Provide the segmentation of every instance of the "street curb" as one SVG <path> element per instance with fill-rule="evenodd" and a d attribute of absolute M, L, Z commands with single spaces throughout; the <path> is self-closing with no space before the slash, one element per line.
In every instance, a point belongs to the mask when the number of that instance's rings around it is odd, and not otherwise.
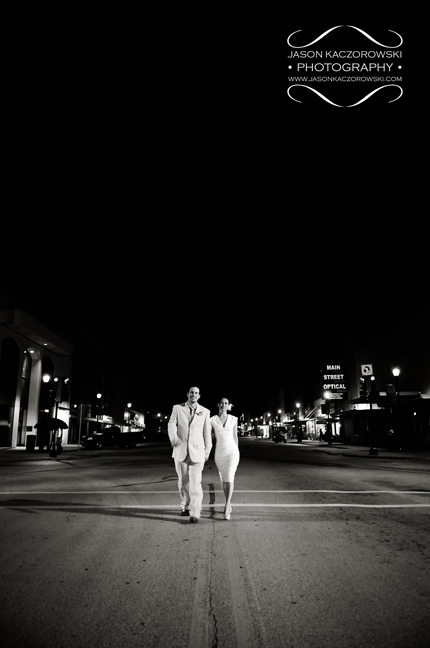
<path fill-rule="evenodd" d="M 394 456 L 379 455 L 381 454 L 375 455 L 366 455 L 346 454 L 342 454 L 342 456 L 347 457 L 356 457 L 360 458 L 381 459 L 396 461 L 400 460 L 409 461 L 430 461 L 430 457 L 421 457 L 399 456 Z"/>
<path fill-rule="evenodd" d="M 3 465 L 7 462 L 15 463 L 19 462 L 19 463 L 43 461 L 50 460 L 55 461 L 83 459 L 93 458 L 102 456 L 102 453 L 91 453 L 74 450 L 66 450 L 56 454 L 58 455 L 52 458 L 46 450 L 42 453 L 36 451 L 29 453 L 24 450 L 17 451 L 15 453 L 13 448 L 11 452 L 5 453 L 0 452 L 0 461 Z"/>
<path fill-rule="evenodd" d="M 78 453 L 70 457 L 66 457 L 69 459 L 84 459 L 88 458 L 99 457 L 103 455 L 101 453 L 93 454 L 86 454 Z M 61 453 L 61 457 L 59 454 L 55 459 L 60 460 L 65 458 L 63 453 Z M 67 452 L 66 455 L 68 454 Z"/>
<path fill-rule="evenodd" d="M 319 452 L 330 455 L 335 456 L 354 457 L 358 458 L 373 459 L 386 459 L 395 461 L 399 460 L 410 461 L 415 461 L 419 460 L 426 461 L 430 461 L 430 457 L 421 457 L 401 456 L 403 455 L 395 456 L 390 456 L 382 454 L 359 454 L 335 452 L 324 450 L 317 449 L 313 449 L 314 452 Z"/>

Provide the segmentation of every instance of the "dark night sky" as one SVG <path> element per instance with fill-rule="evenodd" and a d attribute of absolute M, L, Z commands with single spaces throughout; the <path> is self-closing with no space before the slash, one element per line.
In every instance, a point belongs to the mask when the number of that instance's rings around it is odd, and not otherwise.
<path fill-rule="evenodd" d="M 142 66 L 140 23 L 136 40 L 125 30 L 126 49 L 115 41 L 96 49 L 93 30 L 78 59 L 74 55 L 63 104 L 72 111 L 66 120 L 60 112 L 58 129 L 50 121 L 46 131 L 54 133 L 51 146 L 44 129 L 30 125 L 32 139 L 43 133 L 43 143 L 26 144 L 30 174 L 17 193 L 29 196 L 31 214 L 35 205 L 43 205 L 43 214 L 57 214 L 51 230 L 46 220 L 34 224 L 34 240 L 13 250 L 14 261 L 6 264 L 0 282 L 28 292 L 44 312 L 54 313 L 72 329 L 82 330 L 128 360 L 139 397 L 147 404 L 158 406 L 180 402 L 193 382 L 202 389 L 201 403 L 213 409 L 220 395 L 229 397 L 239 410 L 267 408 L 267 397 L 276 386 L 338 354 L 342 334 L 357 329 L 357 340 L 405 316 L 426 298 L 426 252 L 420 252 L 422 221 L 418 185 L 408 181 L 406 170 L 413 171 L 417 120 L 406 121 L 387 109 L 335 112 L 324 106 L 310 113 L 285 100 L 285 35 L 307 23 L 307 14 L 286 25 L 270 12 L 264 25 L 259 10 L 255 17 L 240 14 L 237 28 L 222 16 L 223 39 L 215 29 L 214 40 L 206 42 L 208 25 L 197 31 L 192 20 L 188 40 L 173 16 L 166 32 L 166 18 L 146 23 L 155 38 L 150 55 Z M 37 151 L 44 150 L 52 164 L 41 166 Z M 100 64 L 95 75 L 87 62 L 95 57 Z"/>
<path fill-rule="evenodd" d="M 178 8 L 178 14 L 149 9 L 144 21 L 113 15 L 113 29 L 108 14 L 85 17 L 86 30 L 79 17 L 80 48 L 74 47 L 75 31 L 62 59 L 48 46 L 46 65 L 36 67 L 31 110 L 20 122 L 22 149 L 15 143 L 16 165 L 10 164 L 18 213 L 30 215 L 19 237 L 9 237 L 12 262 L 4 258 L 0 283 L 27 292 L 43 313 L 52 313 L 71 330 L 82 330 L 128 360 L 139 396 L 147 404 L 180 402 L 193 382 L 202 389 L 201 403 L 213 408 L 221 395 L 229 397 L 239 410 L 266 407 L 268 394 L 277 385 L 338 352 L 340 337 L 352 327 L 365 336 L 408 314 L 424 297 L 427 252 L 419 252 L 423 230 L 422 206 L 415 143 L 420 139 L 418 118 L 406 119 L 388 107 L 339 111 L 321 103 L 308 111 L 286 97 L 285 44 L 287 35 L 297 29 L 320 30 L 338 24 L 364 24 L 361 4 L 356 13 L 337 13 L 332 23 L 325 7 L 311 25 L 308 9 L 287 12 L 289 24 L 273 11 L 210 12 L 208 17 Z M 390 21 L 382 29 L 404 27 L 389 9 Z"/>
<path fill-rule="evenodd" d="M 343 253 L 334 247 L 337 261 L 299 250 L 279 253 L 275 244 L 263 246 L 256 236 L 252 248 L 249 238 L 240 245 L 222 231 L 218 233 L 193 227 L 189 244 L 185 229 L 177 236 L 148 247 L 137 255 L 103 255 L 86 259 L 70 256 L 57 274 L 33 276 L 12 265 L 2 287 L 24 293 L 44 313 L 51 313 L 60 328 L 67 322 L 67 331 L 81 330 L 126 360 L 135 395 L 147 407 L 169 407 L 185 398 L 188 389 L 193 383 L 200 387 L 202 404 L 214 410 L 219 397 L 226 396 L 234 403 L 236 415 L 247 409 L 261 411 L 268 407 L 268 397 L 275 387 L 318 369 L 320 362 L 338 357 L 342 335 L 352 329 L 356 331 L 357 340 L 390 325 L 396 317 L 404 317 L 428 298 L 424 291 L 425 281 L 417 264 L 414 271 L 400 281 L 387 268 L 388 254 L 371 268 L 360 262 L 353 264 L 347 258 L 351 248 Z M 194 255 L 187 252 L 187 245 L 198 246 Z"/>

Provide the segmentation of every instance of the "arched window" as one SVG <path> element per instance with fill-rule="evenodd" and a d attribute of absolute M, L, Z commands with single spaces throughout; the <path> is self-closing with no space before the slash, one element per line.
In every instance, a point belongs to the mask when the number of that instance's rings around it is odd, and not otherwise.
<path fill-rule="evenodd" d="M 26 436 L 27 418 L 29 396 L 30 382 L 32 363 L 31 355 L 27 352 L 24 357 L 21 379 L 21 391 L 20 408 L 18 422 L 18 427 L 17 446 L 24 445 Z"/>
<path fill-rule="evenodd" d="M 15 404 L 18 374 L 19 360 L 19 347 L 13 339 L 9 338 L 5 338 L 2 343 L 0 357 L 0 446 L 5 447 L 11 445 L 11 426 L 13 410 Z"/>

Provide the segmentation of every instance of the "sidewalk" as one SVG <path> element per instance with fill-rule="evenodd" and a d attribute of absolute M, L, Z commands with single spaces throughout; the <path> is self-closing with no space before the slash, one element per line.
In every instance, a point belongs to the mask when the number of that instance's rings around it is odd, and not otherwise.
<path fill-rule="evenodd" d="M 68 459 L 74 459 L 94 458 L 100 456 L 100 451 L 94 450 L 88 450 L 81 446 L 78 448 L 77 444 L 64 445 L 62 452 L 55 457 L 49 457 L 49 450 L 40 451 L 37 449 L 28 452 L 24 446 L 14 447 L 16 448 L 4 447 L 0 448 L 0 462 L 8 461 L 10 462 L 33 461 L 52 461 Z"/>
<path fill-rule="evenodd" d="M 278 444 L 283 447 L 294 448 L 333 455 L 364 458 L 372 460 L 377 459 L 420 461 L 430 462 L 430 450 L 414 451 L 391 450 L 384 448 L 376 448 L 378 455 L 369 454 L 370 446 L 341 445 L 337 443 L 329 444 L 325 442 L 304 439 L 300 444 L 293 440 L 289 440 L 287 444 Z M 37 450 L 27 452 L 24 446 L 13 448 L 8 447 L 0 448 L 0 462 L 8 461 L 12 462 L 29 461 L 52 461 L 70 459 L 82 459 L 100 457 L 101 450 L 88 450 L 76 444 L 70 444 L 63 447 L 62 452 L 55 457 L 50 457 L 47 450 L 41 452 Z M 264 441 L 276 446 L 271 439 L 264 439 Z M 249 437 L 250 442 L 254 439 Z"/>
<path fill-rule="evenodd" d="M 430 461 L 430 450 L 416 451 L 391 450 L 386 448 L 376 448 L 378 454 L 369 454 L 371 446 L 345 445 L 334 443 L 331 445 L 325 442 L 321 443 L 320 441 L 304 440 L 299 444 L 294 440 L 287 443 L 288 447 L 306 448 L 315 452 L 319 452 L 334 455 L 339 455 L 347 457 L 356 457 L 372 459 L 414 460 L 425 461 Z"/>

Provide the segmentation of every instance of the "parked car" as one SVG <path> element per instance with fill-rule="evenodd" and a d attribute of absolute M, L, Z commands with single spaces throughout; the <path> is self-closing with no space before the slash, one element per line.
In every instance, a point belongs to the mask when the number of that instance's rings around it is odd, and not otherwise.
<path fill-rule="evenodd" d="M 145 429 L 142 433 L 142 441 L 147 442 L 155 441 L 160 442 L 169 442 L 169 438 L 167 432 L 161 430 L 149 429 Z"/>
<path fill-rule="evenodd" d="M 114 446 L 134 448 L 139 443 L 143 440 L 141 432 L 128 432 L 122 433 L 120 428 L 117 426 L 113 426 L 104 429 L 99 432 L 95 432 L 81 437 L 81 444 L 88 449 L 97 449 Z"/>

